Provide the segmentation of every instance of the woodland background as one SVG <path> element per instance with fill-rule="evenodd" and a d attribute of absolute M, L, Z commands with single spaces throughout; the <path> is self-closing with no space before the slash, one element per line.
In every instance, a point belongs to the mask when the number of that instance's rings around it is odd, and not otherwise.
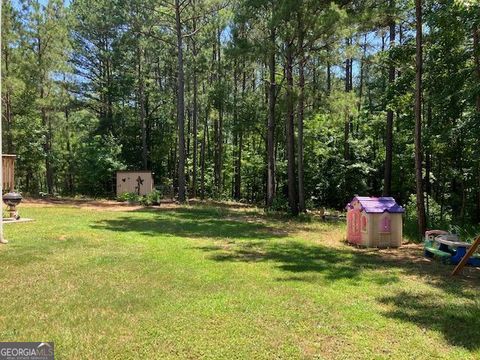
<path fill-rule="evenodd" d="M 415 225 L 424 205 L 425 223 L 418 226 L 476 225 L 480 219 L 480 6 L 477 1 L 431 0 L 368 0 L 364 1 L 280 0 L 82 0 L 3 0 L 2 28 L 2 85 L 4 152 L 17 154 L 17 188 L 27 195 L 63 195 L 114 196 L 114 173 L 120 169 L 150 169 L 164 193 L 173 192 L 180 202 L 192 198 L 234 199 L 296 214 L 317 207 L 343 208 L 354 195 L 391 195 L 408 208 L 407 218 Z"/>

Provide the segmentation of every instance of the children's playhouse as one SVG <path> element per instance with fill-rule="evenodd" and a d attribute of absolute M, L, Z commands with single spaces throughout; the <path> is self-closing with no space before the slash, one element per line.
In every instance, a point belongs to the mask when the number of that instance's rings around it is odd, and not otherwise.
<path fill-rule="evenodd" d="M 389 247 L 399 247 L 402 245 L 403 231 L 403 218 L 404 208 L 397 204 L 395 200 L 391 197 L 364 197 L 356 196 L 352 200 L 346 207 L 347 211 L 347 241 L 352 244 L 368 247 L 388 248 Z"/>

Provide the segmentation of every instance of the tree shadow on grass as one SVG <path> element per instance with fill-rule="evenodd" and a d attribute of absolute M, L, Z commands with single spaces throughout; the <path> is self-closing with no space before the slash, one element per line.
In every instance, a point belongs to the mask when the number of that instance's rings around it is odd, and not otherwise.
<path fill-rule="evenodd" d="M 313 273 L 321 273 L 329 280 L 353 279 L 359 276 L 362 270 L 352 263 L 353 259 L 350 253 L 339 251 L 335 249 L 322 246 L 312 246 L 292 240 L 287 242 L 278 242 L 268 243 L 252 241 L 247 243 L 233 244 L 230 246 L 216 246 L 198 247 L 197 249 L 212 253 L 210 259 L 221 262 L 271 262 L 280 270 L 290 273 L 297 273 L 294 280 L 308 281 L 313 279 L 310 275 Z M 282 278 L 278 280 L 286 280 Z"/>
<path fill-rule="evenodd" d="M 478 300 L 469 301 L 462 304 L 451 304 L 431 295 L 419 294 L 413 294 L 402 291 L 394 295 L 379 299 L 380 303 L 388 305 L 393 308 L 387 312 L 385 316 L 407 322 L 413 323 L 421 327 L 442 333 L 444 337 L 451 345 L 460 346 L 471 351 L 479 350 L 480 346 L 480 306 Z"/>
<path fill-rule="evenodd" d="M 412 258 L 397 256 L 389 256 L 382 252 L 362 250 L 349 247 L 335 247 L 284 239 L 288 234 L 285 225 L 276 227 L 258 222 L 247 221 L 247 216 L 221 209 L 209 208 L 181 208 L 173 210 L 162 210 L 147 214 L 138 213 L 137 215 L 105 220 L 93 225 L 94 228 L 112 231 L 131 232 L 152 236 L 164 235 L 194 238 L 212 238 L 215 242 L 206 246 L 197 246 L 196 249 L 208 253 L 207 259 L 218 262 L 270 263 L 286 275 L 278 277 L 278 281 L 287 282 L 309 282 L 313 284 L 320 281 L 326 282 L 348 281 L 362 292 L 362 284 L 374 283 L 380 286 L 403 282 L 401 276 L 413 276 L 439 290 L 441 294 L 433 290 L 426 295 L 413 289 L 408 293 L 400 284 L 391 288 L 392 295 L 376 299 L 378 303 L 388 307 L 383 316 L 412 323 L 418 326 L 442 333 L 448 343 L 472 351 L 478 350 L 480 346 L 480 304 L 478 300 L 480 293 L 480 281 L 477 270 L 473 272 L 474 278 L 452 278 L 449 274 L 452 268 L 435 262 L 424 262 L 420 251 Z M 401 254 L 403 250 L 397 250 L 394 255 Z"/>
<path fill-rule="evenodd" d="M 174 210 L 162 209 L 133 211 L 138 214 L 148 213 L 148 216 L 123 216 L 119 218 L 102 220 L 92 225 L 93 228 L 118 232 L 134 232 L 148 236 L 173 236 L 197 238 L 236 239 L 261 240 L 284 237 L 287 233 L 279 229 L 256 222 L 249 222 L 225 209 L 211 208 L 180 208 Z"/>
<path fill-rule="evenodd" d="M 424 281 L 447 292 L 467 297 L 472 289 L 480 291 L 480 282 L 479 271 L 475 269 L 464 269 L 472 276 L 459 278 L 450 277 L 450 273 L 453 268 L 434 261 L 425 260 L 420 248 L 416 248 L 415 257 L 397 255 L 402 253 L 402 249 L 393 250 L 389 253 L 346 246 L 338 247 L 289 240 L 285 241 L 267 242 L 256 241 L 242 242 L 227 246 L 212 246 L 198 247 L 201 251 L 211 252 L 210 259 L 221 262 L 229 261 L 234 262 L 270 262 L 278 269 L 294 275 L 296 279 L 302 279 L 301 275 L 306 273 L 322 275 L 327 279 L 337 280 L 342 279 L 354 279 L 371 274 L 377 278 L 376 282 L 383 284 L 394 282 L 398 280 L 397 274 L 409 275 L 421 277 Z"/>
<path fill-rule="evenodd" d="M 465 269 L 470 277 L 452 278 L 450 274 L 452 267 L 424 260 L 420 249 L 416 248 L 415 258 L 392 256 L 384 252 L 364 250 L 351 247 L 338 247 L 319 245 L 291 240 L 267 242 L 254 241 L 212 246 L 197 247 L 202 251 L 209 252 L 211 261 L 224 262 L 269 263 L 286 274 L 277 281 L 318 283 L 346 281 L 352 286 L 358 286 L 360 292 L 363 286 L 371 282 L 380 286 L 398 284 L 390 289 L 392 295 L 375 299 L 380 304 L 389 309 L 382 313 L 385 317 L 412 323 L 419 327 L 440 332 L 449 344 L 462 347 L 470 351 L 477 351 L 480 347 L 480 279 L 478 269 Z M 409 285 L 410 292 L 405 291 L 402 285 L 403 277 L 415 277 L 420 282 L 431 285 L 433 289 L 426 294 Z M 397 255 L 403 250 L 391 251 Z"/>
<path fill-rule="evenodd" d="M 341 281 L 350 281 L 350 286 L 359 286 L 359 291 L 363 291 L 362 286 L 372 282 L 381 286 L 400 283 L 390 289 L 392 295 L 375 299 L 379 304 L 386 305 L 389 309 L 382 313 L 385 317 L 413 323 L 419 327 L 440 332 L 448 343 L 454 346 L 460 346 L 470 351 L 474 351 L 480 349 L 480 282 L 478 270 L 473 270 L 477 278 L 452 278 L 449 274 L 452 268 L 441 264 L 422 261 L 422 253 L 418 253 L 419 261 L 410 261 L 396 257 L 388 257 L 383 253 L 350 248 L 337 248 L 294 241 L 278 241 L 276 242 L 260 242 L 238 243 L 231 246 L 216 246 L 202 247 L 198 249 L 211 253 L 210 259 L 219 262 L 245 262 L 249 263 L 268 262 L 287 274 L 278 278 L 279 281 L 320 283 Z M 432 289 L 428 294 L 418 292 L 410 283 L 411 292 L 405 291 L 401 284 L 403 276 L 417 276 L 419 281 L 427 283 L 441 292 Z"/>

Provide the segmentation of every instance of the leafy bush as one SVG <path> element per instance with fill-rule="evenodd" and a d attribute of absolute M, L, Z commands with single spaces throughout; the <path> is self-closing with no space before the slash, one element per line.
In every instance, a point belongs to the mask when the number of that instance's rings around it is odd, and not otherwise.
<path fill-rule="evenodd" d="M 158 190 L 157 189 L 153 191 L 145 196 L 141 197 L 140 202 L 142 205 L 146 206 L 159 205 L 162 197 L 162 193 Z"/>
<path fill-rule="evenodd" d="M 123 193 L 117 197 L 117 200 L 121 202 L 140 202 L 142 197 L 138 195 L 135 193 Z"/>
<path fill-rule="evenodd" d="M 150 193 L 144 196 L 141 196 L 135 193 L 124 193 L 120 195 L 117 197 L 117 201 L 124 202 L 136 203 L 140 203 L 141 205 L 146 206 L 159 205 L 162 197 L 162 193 L 158 190 L 155 190 Z"/>

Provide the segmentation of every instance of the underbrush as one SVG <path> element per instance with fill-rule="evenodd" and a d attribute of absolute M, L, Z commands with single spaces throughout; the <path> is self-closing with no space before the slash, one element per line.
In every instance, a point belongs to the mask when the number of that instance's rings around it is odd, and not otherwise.
<path fill-rule="evenodd" d="M 138 203 L 145 206 L 159 205 L 162 197 L 161 191 L 155 190 L 150 193 L 146 195 L 142 196 L 135 193 L 123 193 L 117 197 L 117 201 L 122 202 L 134 203 Z"/>

